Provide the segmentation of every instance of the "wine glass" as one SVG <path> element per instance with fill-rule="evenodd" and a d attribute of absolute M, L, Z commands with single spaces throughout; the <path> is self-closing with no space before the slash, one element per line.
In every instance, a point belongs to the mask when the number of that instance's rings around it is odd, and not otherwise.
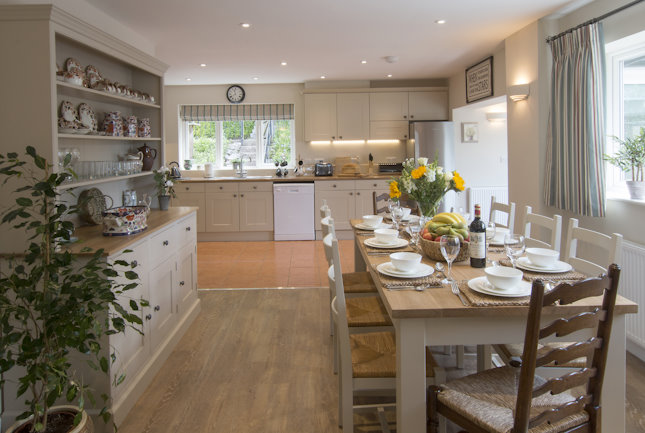
<path fill-rule="evenodd" d="M 390 215 L 392 220 L 394 224 L 394 227 L 397 231 L 401 229 L 400 228 L 404 213 L 403 209 L 399 206 L 393 206 L 391 209 L 391 213 Z"/>
<path fill-rule="evenodd" d="M 496 226 L 494 221 L 489 221 L 487 225 L 486 226 L 485 238 L 486 244 L 487 258 L 487 262 L 490 262 L 488 255 L 488 251 L 490 246 L 490 243 L 494 238 L 496 234 Z"/>
<path fill-rule="evenodd" d="M 452 263 L 456 258 L 460 250 L 460 241 L 459 237 L 452 235 L 443 235 L 440 239 L 440 246 L 441 252 L 443 256 L 448 264 L 448 274 L 442 282 L 445 284 L 453 281 L 451 274 L 451 267 Z"/>
<path fill-rule="evenodd" d="M 411 241 L 412 245 L 417 246 L 418 244 L 419 234 L 422 229 L 421 222 L 421 217 L 415 216 L 410 216 L 410 220 L 408 225 L 407 230 L 411 237 Z"/>
<path fill-rule="evenodd" d="M 524 253 L 525 247 L 525 240 L 523 235 L 507 233 L 505 236 L 504 241 L 505 251 L 507 256 L 510 260 L 514 269 L 516 266 L 516 260 Z"/>

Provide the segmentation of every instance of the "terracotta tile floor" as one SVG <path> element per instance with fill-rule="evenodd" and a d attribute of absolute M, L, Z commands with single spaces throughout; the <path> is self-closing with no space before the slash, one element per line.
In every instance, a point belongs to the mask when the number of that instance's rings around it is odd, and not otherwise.
<path fill-rule="evenodd" d="M 234 288 L 306 287 L 324 287 L 328 285 L 326 273 L 327 268 L 322 241 L 286 241 L 280 242 L 265 241 L 261 242 L 198 242 L 198 289 Z M 339 241 L 342 266 L 345 272 L 353 271 L 354 265 L 353 241 L 348 239 Z"/>

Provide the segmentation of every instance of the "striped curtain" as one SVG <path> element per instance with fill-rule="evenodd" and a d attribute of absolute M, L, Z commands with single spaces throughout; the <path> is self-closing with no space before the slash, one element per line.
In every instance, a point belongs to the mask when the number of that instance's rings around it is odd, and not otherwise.
<path fill-rule="evenodd" d="M 294 119 L 294 104 L 246 104 L 244 105 L 186 105 L 180 106 L 180 119 L 187 121 L 229 121 L 252 120 L 290 120 Z"/>
<path fill-rule="evenodd" d="M 601 24 L 597 22 L 579 28 L 565 34 L 550 42 L 553 60 L 550 107 L 547 136 L 547 149 L 545 187 L 545 200 L 548 205 L 588 216 L 603 217 L 605 213 L 605 177 L 602 157 L 605 145 L 605 88 L 604 39 Z"/>

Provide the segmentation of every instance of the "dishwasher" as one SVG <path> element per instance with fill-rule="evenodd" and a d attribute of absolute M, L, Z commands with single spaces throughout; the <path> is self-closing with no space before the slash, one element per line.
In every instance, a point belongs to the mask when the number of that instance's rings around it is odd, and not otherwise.
<path fill-rule="evenodd" d="M 315 240 L 314 215 L 314 183 L 275 183 L 273 187 L 274 211 L 274 238 L 277 241 L 290 240 Z"/>

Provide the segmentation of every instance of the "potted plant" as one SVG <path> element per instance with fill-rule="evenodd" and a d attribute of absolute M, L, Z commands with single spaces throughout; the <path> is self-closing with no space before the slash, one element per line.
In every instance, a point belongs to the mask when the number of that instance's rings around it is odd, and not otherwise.
<path fill-rule="evenodd" d="M 624 172 L 631 172 L 631 181 L 627 180 L 626 182 L 631 198 L 637 200 L 645 200 L 645 185 L 644 178 L 645 152 L 645 128 L 640 128 L 640 134 L 633 137 L 624 139 L 624 140 L 614 136 L 613 139 L 618 142 L 620 146 L 617 152 L 613 155 L 604 154 L 604 159 Z"/>
<path fill-rule="evenodd" d="M 167 166 L 163 166 L 158 170 L 154 170 L 154 179 L 156 184 L 156 188 L 158 193 L 159 205 L 160 210 L 168 210 L 171 195 L 174 199 L 176 196 L 174 189 L 174 184 L 170 176 L 170 170 Z"/>
<path fill-rule="evenodd" d="M 30 146 L 25 151 L 32 161 L 21 161 L 16 153 L 0 154 L 0 176 L 5 178 L 4 185 L 10 180 L 20 182 L 13 204 L 3 213 L 1 223 L 26 233 L 29 237 L 24 253 L 4 256 L 0 276 L 0 373 L 3 379 L 0 383 L 4 390 L 7 374 L 11 371 L 17 386 L 17 399 L 24 398 L 26 409 L 17 419 L 24 421 L 13 426 L 7 431 L 19 433 L 44 432 L 91 432 L 92 422 L 84 410 L 86 399 L 94 401 L 91 391 L 75 373 L 71 360 L 77 353 L 86 355 L 88 363 L 96 369 L 108 373 L 110 361 L 116 358 L 101 347 L 106 335 L 124 331 L 127 325 L 139 330 L 143 320 L 137 315 L 129 312 L 116 300 L 123 293 L 136 287 L 138 276 L 133 269 L 135 265 L 123 260 L 110 264 L 100 250 L 84 255 L 82 260 L 64 248 L 74 228 L 68 216 L 77 212 L 77 206 L 67 206 L 60 200 L 58 187 L 73 173 L 69 167 L 70 155 L 66 156 L 60 173 L 52 173 L 52 166 Z M 55 409 L 52 405 L 64 399 L 76 406 Z M 145 301 L 130 300 L 129 307 L 135 311 L 145 305 Z M 105 407 L 99 412 L 105 421 L 109 420 L 109 410 Z M 117 284 L 113 279 L 122 275 L 127 283 Z M 52 423 L 62 423 L 60 429 L 52 430 Z M 123 378 L 114 377 L 117 382 Z"/>

